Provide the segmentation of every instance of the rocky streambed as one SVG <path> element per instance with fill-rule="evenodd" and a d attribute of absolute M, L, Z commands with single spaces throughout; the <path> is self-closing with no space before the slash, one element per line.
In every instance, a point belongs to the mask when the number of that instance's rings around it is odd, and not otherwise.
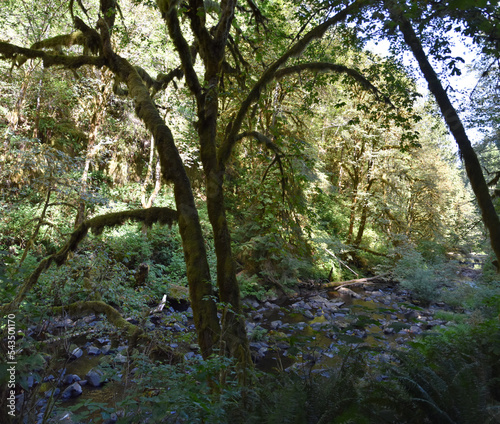
<path fill-rule="evenodd" d="M 305 368 L 314 372 L 324 372 L 336 364 L 342 347 L 364 345 L 378 348 L 374 361 L 388 360 L 387 351 L 434 327 L 446 325 L 446 321 L 435 317 L 436 312 L 448 308 L 440 303 L 423 308 L 412 303 L 410 293 L 394 285 L 374 285 L 333 290 L 317 286 L 302 289 L 292 295 L 272 298 L 262 301 L 248 297 L 244 302 L 250 346 L 257 367 L 265 371 L 284 370 Z M 47 355 L 58 355 L 57 367 L 29 376 L 25 384 L 29 389 L 18 397 L 17 408 L 29 405 L 35 409 L 36 423 L 41 422 L 55 404 L 57 422 L 72 422 L 69 406 L 91 401 L 112 407 L 120 400 L 127 385 L 133 383 L 134 369 L 127 369 L 131 363 L 126 342 L 118 337 L 108 336 L 110 329 L 102 319 L 93 315 L 74 321 L 68 318 L 51 320 L 45 323 L 44 335 L 61 333 L 60 338 L 47 344 Z M 149 332 L 158 331 L 172 348 L 183 352 L 187 361 L 201 359 L 195 339 L 192 311 L 186 302 L 166 308 L 150 317 L 142 324 Z M 117 420 L 117 414 L 108 408 L 105 418 L 94 421 L 112 423 Z M 32 333 L 42 333 L 39 327 L 30 329 Z"/>

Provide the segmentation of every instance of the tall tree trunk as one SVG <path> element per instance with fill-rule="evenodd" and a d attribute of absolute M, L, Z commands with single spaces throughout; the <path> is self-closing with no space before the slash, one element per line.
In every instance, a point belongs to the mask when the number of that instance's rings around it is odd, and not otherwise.
<path fill-rule="evenodd" d="M 236 0 L 229 0 L 221 4 L 220 20 L 212 34 L 206 28 L 204 15 L 193 12 L 187 13 L 191 22 L 191 28 L 198 42 L 200 55 L 205 67 L 203 87 L 201 85 L 193 65 L 193 59 L 186 41 L 183 37 L 176 7 L 167 8 L 159 5 L 169 29 L 169 33 L 179 53 L 187 85 L 195 97 L 197 106 L 197 127 L 200 145 L 200 151 L 206 182 L 208 215 L 213 230 L 215 251 L 217 259 L 217 282 L 220 300 L 224 307 L 221 340 L 225 344 L 221 348 L 235 358 L 241 366 L 245 367 L 252 362 L 243 318 L 241 312 L 240 296 L 232 253 L 230 235 L 225 214 L 223 189 L 224 175 L 224 160 L 219 167 L 218 155 L 216 143 L 220 76 L 228 35 L 234 15 Z M 192 1 L 193 10 L 203 9 L 203 1 Z"/>
<path fill-rule="evenodd" d="M 130 63 L 113 52 L 111 47 L 107 25 L 100 20 L 97 25 L 101 30 L 103 42 L 103 50 L 108 66 L 127 86 L 131 97 L 134 101 L 136 113 L 154 137 L 164 179 L 173 183 L 174 187 L 174 195 L 177 209 L 179 230 L 181 235 L 191 302 L 198 341 L 202 355 L 205 359 L 212 354 L 220 338 L 220 327 L 217 312 L 216 304 L 214 300 L 210 272 L 204 240 L 198 213 L 195 203 L 191 185 L 178 150 L 177 150 L 172 133 L 160 115 L 143 81 L 135 69 Z"/>
<path fill-rule="evenodd" d="M 232 252 L 231 239 L 225 212 L 224 188 L 223 187 L 225 170 L 218 167 L 216 144 L 218 105 L 218 90 L 216 89 L 218 80 L 218 72 L 214 72 L 210 76 L 207 71 L 206 79 L 213 89 L 208 91 L 203 103 L 205 109 L 199 112 L 200 122 L 198 127 L 201 149 L 201 157 L 203 164 L 206 181 L 207 206 L 209 218 L 213 230 L 215 251 L 217 259 L 217 283 L 219 291 L 219 297 L 224 306 L 224 313 L 222 323 L 222 340 L 225 345 L 224 348 L 230 356 L 235 358 L 241 366 L 247 366 L 251 364 L 251 358 L 244 319 L 242 315 L 240 294 Z"/>
<path fill-rule="evenodd" d="M 410 22 L 401 12 L 394 9 L 390 9 L 393 20 L 397 23 L 404 37 L 406 43 L 411 49 L 428 84 L 430 90 L 436 99 L 442 114 L 459 148 L 461 156 L 464 162 L 467 175 L 481 211 L 483 221 L 489 232 L 491 245 L 499 263 L 500 261 L 500 220 L 495 210 L 478 158 L 474 151 L 460 119 L 438 77 L 429 61 L 415 32 Z"/>

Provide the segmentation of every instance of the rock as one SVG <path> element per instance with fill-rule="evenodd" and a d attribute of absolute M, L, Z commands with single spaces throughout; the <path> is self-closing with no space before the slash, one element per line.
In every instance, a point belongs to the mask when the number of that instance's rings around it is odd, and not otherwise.
<path fill-rule="evenodd" d="M 100 337 L 102 338 L 98 338 L 97 341 L 101 344 L 109 343 L 110 341 L 111 340 L 107 337 Z"/>
<path fill-rule="evenodd" d="M 56 389 L 50 389 L 43 393 L 45 398 L 50 398 L 51 396 L 55 397 L 60 393 L 60 389 L 58 388 L 54 388 Z"/>
<path fill-rule="evenodd" d="M 185 327 L 184 327 L 178 323 L 175 323 L 171 326 L 172 330 L 173 330 L 177 332 L 181 332 L 185 331 Z"/>
<path fill-rule="evenodd" d="M 66 388 L 61 395 L 61 400 L 66 400 L 77 397 L 82 394 L 83 390 L 77 381 Z"/>
<path fill-rule="evenodd" d="M 274 330 L 278 329 L 282 325 L 282 321 L 280 320 L 275 320 L 270 323 L 270 328 Z"/>
<path fill-rule="evenodd" d="M 54 324 L 54 327 L 57 328 L 64 328 L 71 327 L 75 324 L 74 323 L 70 318 L 67 318 L 60 321 L 56 321 Z"/>
<path fill-rule="evenodd" d="M 190 350 L 195 351 L 195 352 L 199 350 L 199 345 L 196 343 L 191 344 L 189 346 Z"/>
<path fill-rule="evenodd" d="M 35 382 L 34 376 L 30 374 L 27 378 L 27 382 L 28 388 L 32 388 L 34 386 Z"/>
<path fill-rule="evenodd" d="M 73 413 L 69 411 L 64 411 L 59 413 L 58 413 L 48 422 L 54 423 L 71 424 L 75 424 L 81 422 L 79 421 L 75 421 L 75 417 L 73 417 Z"/>
<path fill-rule="evenodd" d="M 420 334 L 424 331 L 421 328 L 415 325 L 414 325 L 410 327 L 409 332 L 415 334 Z"/>
<path fill-rule="evenodd" d="M 81 348 L 77 347 L 72 350 L 71 351 L 70 356 L 69 354 L 70 359 L 76 359 L 80 358 L 83 354 L 83 352 Z"/>
<path fill-rule="evenodd" d="M 96 316 L 93 314 L 83 318 L 84 322 L 88 324 L 96 320 Z"/>
<path fill-rule="evenodd" d="M 86 379 L 89 385 L 93 387 L 100 387 L 103 383 L 103 373 L 97 370 L 91 370 L 86 374 Z"/>
<path fill-rule="evenodd" d="M 64 384 L 69 385 L 67 384 L 72 384 L 81 380 L 81 379 L 78 375 L 74 374 L 69 374 L 64 377 L 63 382 Z"/>
<path fill-rule="evenodd" d="M 191 351 L 192 352 L 188 352 L 184 355 L 184 359 L 186 360 L 189 360 L 194 358 L 196 354 L 195 353 Z"/>
<path fill-rule="evenodd" d="M 246 331 L 247 333 L 251 333 L 257 325 L 257 324 L 251 322 L 247 322 L 245 323 Z"/>
<path fill-rule="evenodd" d="M 101 349 L 98 348 L 94 346 L 89 346 L 87 349 L 87 353 L 90 355 L 97 355 L 101 354 Z"/>
<path fill-rule="evenodd" d="M 309 310 L 305 310 L 301 313 L 303 314 L 305 318 L 312 319 L 314 319 L 314 315 Z"/>
<path fill-rule="evenodd" d="M 118 421 L 118 417 L 116 413 L 112 413 L 108 419 L 104 421 L 104 424 L 113 424 L 117 422 Z"/>
<path fill-rule="evenodd" d="M 100 349 L 102 354 L 106 355 L 110 353 L 111 353 L 111 344 L 109 344 L 104 346 Z"/>
<path fill-rule="evenodd" d="M 145 329 L 149 331 L 150 331 L 154 330 L 156 326 L 155 325 L 153 322 L 149 321 L 148 320 L 145 324 Z"/>
<path fill-rule="evenodd" d="M 281 341 L 277 343 L 278 348 L 284 350 L 286 350 L 290 348 L 290 344 L 284 341 Z"/>
<path fill-rule="evenodd" d="M 346 287 L 342 287 L 337 290 L 339 294 L 340 294 L 343 296 L 347 296 L 358 299 L 362 298 L 362 296 L 350 289 Z"/>
<path fill-rule="evenodd" d="M 127 362 L 128 358 L 120 353 L 117 353 L 117 354 L 114 359 L 114 363 L 115 362 L 123 364 Z"/>
<path fill-rule="evenodd" d="M 248 298 L 243 300 L 244 305 L 248 306 L 248 307 L 256 309 L 260 307 L 260 304 L 257 300 Z"/>

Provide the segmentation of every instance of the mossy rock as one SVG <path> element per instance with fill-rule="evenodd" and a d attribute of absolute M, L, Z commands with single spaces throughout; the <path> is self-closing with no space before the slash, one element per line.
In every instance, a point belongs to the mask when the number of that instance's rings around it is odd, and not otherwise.
<path fill-rule="evenodd" d="M 189 302 L 189 291 L 188 287 L 177 285 L 174 284 L 169 286 L 168 298 L 171 299 L 179 301 L 185 301 Z"/>

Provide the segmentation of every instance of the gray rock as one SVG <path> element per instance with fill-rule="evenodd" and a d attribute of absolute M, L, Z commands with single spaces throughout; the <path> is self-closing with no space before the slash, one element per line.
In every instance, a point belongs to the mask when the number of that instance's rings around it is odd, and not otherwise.
<path fill-rule="evenodd" d="M 81 380 L 81 379 L 78 375 L 74 374 L 69 374 L 64 377 L 63 382 L 64 384 L 69 385 L 67 384 L 72 384 Z"/>
<path fill-rule="evenodd" d="M 280 320 L 275 320 L 270 323 L 270 328 L 274 330 L 278 329 L 282 325 L 282 321 Z"/>
<path fill-rule="evenodd" d="M 304 317 L 308 318 L 309 319 L 314 319 L 314 315 L 308 310 L 304 310 L 303 313 Z"/>
<path fill-rule="evenodd" d="M 116 413 L 112 413 L 110 416 L 110 418 L 105 421 L 104 424 L 113 424 L 117 422 L 118 421 L 118 417 Z"/>
<path fill-rule="evenodd" d="M 87 353 L 90 355 L 97 355 L 101 354 L 101 349 L 100 349 L 95 346 L 89 346 L 87 349 Z"/>
<path fill-rule="evenodd" d="M 103 383 L 103 376 L 101 372 L 96 370 L 91 370 L 86 374 L 86 379 L 89 385 L 93 387 L 100 387 Z"/>
<path fill-rule="evenodd" d="M 66 400 L 77 397 L 82 394 L 83 390 L 77 381 L 66 388 L 61 395 L 61 400 Z"/>
<path fill-rule="evenodd" d="M 409 332 L 415 334 L 420 334 L 424 331 L 421 328 L 415 325 L 414 325 L 410 327 Z"/>
<path fill-rule="evenodd" d="M 187 360 L 193 359 L 196 355 L 195 353 L 191 351 L 192 352 L 188 352 L 184 355 L 184 359 Z"/>
<path fill-rule="evenodd" d="M 146 330 L 151 331 L 155 329 L 155 327 L 156 327 L 154 323 L 150 321 L 147 321 L 145 324 L 145 326 Z"/>
<path fill-rule="evenodd" d="M 104 346 L 100 349 L 102 354 L 106 354 L 105 355 L 110 353 L 111 349 L 111 344 L 109 344 Z"/>
<path fill-rule="evenodd" d="M 70 355 L 70 359 L 76 359 L 80 358 L 83 354 L 83 352 L 81 348 L 77 347 L 71 351 Z"/>
<path fill-rule="evenodd" d="M 123 355 L 120 353 L 119 353 L 115 356 L 114 360 L 115 362 L 123 364 L 127 362 L 127 357 Z"/>
<path fill-rule="evenodd" d="M 62 328 L 71 327 L 75 324 L 74 323 L 70 318 L 66 318 L 66 319 L 59 321 L 57 321 L 54 325 L 55 328 Z"/>
<path fill-rule="evenodd" d="M 58 388 L 54 388 L 56 389 L 51 389 L 47 390 L 44 394 L 45 398 L 48 398 L 52 396 L 56 396 L 60 393 L 60 389 Z"/>
<path fill-rule="evenodd" d="M 362 298 L 362 296 L 350 289 L 346 287 L 342 287 L 337 290 L 342 296 L 347 296 L 358 299 L 361 298 Z"/>

